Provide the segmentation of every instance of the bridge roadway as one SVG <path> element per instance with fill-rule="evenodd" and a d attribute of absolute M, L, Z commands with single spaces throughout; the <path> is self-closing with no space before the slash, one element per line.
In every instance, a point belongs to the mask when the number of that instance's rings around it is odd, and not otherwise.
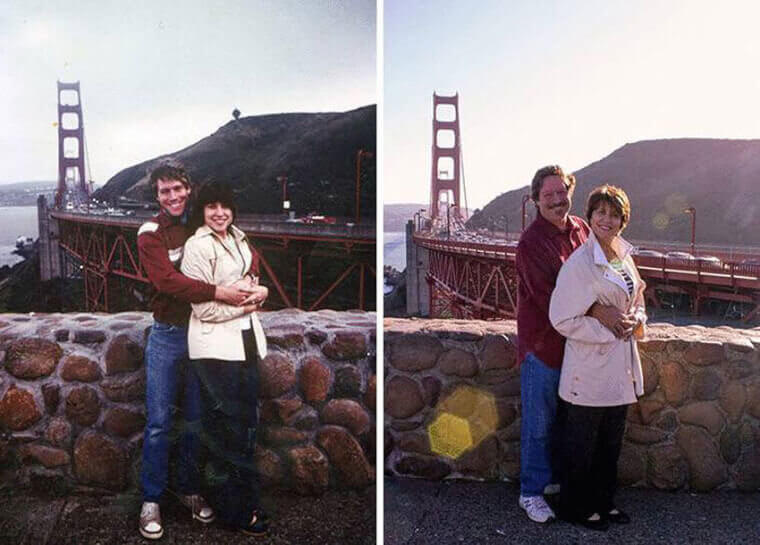
<path fill-rule="evenodd" d="M 516 275 L 515 264 L 516 244 L 514 240 L 499 240 L 469 235 L 447 238 L 427 232 L 416 232 L 413 238 L 414 244 L 429 251 L 429 267 L 426 278 L 430 286 L 430 311 L 432 316 L 449 315 L 460 317 L 514 317 L 516 313 Z M 720 263 L 690 259 L 646 256 L 634 256 L 637 267 L 648 285 L 646 295 L 651 305 L 660 306 L 656 291 L 683 293 L 692 297 L 694 314 L 698 313 L 701 302 L 705 299 L 717 299 L 754 305 L 746 319 L 752 319 L 760 309 L 760 251 L 753 248 L 722 249 L 714 246 L 705 247 L 697 246 L 696 255 L 710 255 L 722 258 Z M 633 242 L 649 249 L 660 248 L 667 251 L 675 251 L 672 246 Z M 687 250 L 691 247 L 681 245 L 678 250 Z"/>
<path fill-rule="evenodd" d="M 305 223 L 284 220 L 282 215 L 240 215 L 235 223 L 253 240 L 261 258 L 263 283 L 270 286 L 270 301 L 273 307 L 295 307 L 310 310 L 327 307 L 337 309 L 349 308 L 370 309 L 374 307 L 374 284 L 365 279 L 366 275 L 376 276 L 375 265 L 376 232 L 374 222 L 355 225 L 344 219 L 338 219 L 335 224 Z M 110 215 L 50 209 L 49 216 L 59 232 L 57 243 L 67 255 L 82 263 L 87 310 L 109 310 L 109 277 L 118 277 L 145 284 L 147 280 L 136 250 L 136 229 L 155 214 L 141 209 L 134 215 Z M 334 298 L 338 286 L 343 295 L 348 287 L 357 292 L 353 301 L 340 303 Z M 79 274 L 76 265 L 67 272 L 75 276 Z"/>

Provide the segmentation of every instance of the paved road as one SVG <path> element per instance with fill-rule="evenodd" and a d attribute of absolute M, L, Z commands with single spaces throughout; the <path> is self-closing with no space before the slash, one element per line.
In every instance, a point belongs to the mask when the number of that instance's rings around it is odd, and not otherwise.
<path fill-rule="evenodd" d="M 285 493 L 267 493 L 261 501 L 273 519 L 269 535 L 264 538 L 247 537 L 235 531 L 223 528 L 215 523 L 204 525 L 191 519 L 188 511 L 173 501 L 167 501 L 162 508 L 165 530 L 163 538 L 154 542 L 141 538 L 137 527 L 141 498 L 135 495 L 107 496 L 72 495 L 59 497 L 15 489 L 0 490 L 0 545 L 146 545 L 151 542 L 160 545 L 254 544 L 299 545 L 319 544 L 340 545 L 369 545 L 375 543 L 375 488 L 371 487 L 365 491 L 331 491 L 319 498 L 297 496 Z"/>
<path fill-rule="evenodd" d="M 458 481 L 433 482 L 408 479 L 392 479 L 385 476 L 385 545 L 511 544 L 534 545 L 595 545 L 599 544 L 632 545 L 688 544 L 703 545 L 728 544 L 760 544 L 760 493 L 716 492 L 707 494 L 675 493 L 629 488 L 621 489 L 617 497 L 617 505 L 630 514 L 633 520 L 629 525 L 612 527 L 608 532 L 595 532 L 564 522 L 541 525 L 529 521 L 518 505 L 519 490 L 515 484 L 484 482 Z"/>

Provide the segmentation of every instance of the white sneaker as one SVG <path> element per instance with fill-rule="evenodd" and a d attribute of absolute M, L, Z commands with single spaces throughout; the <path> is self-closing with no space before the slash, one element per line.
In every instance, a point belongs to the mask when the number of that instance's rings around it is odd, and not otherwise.
<path fill-rule="evenodd" d="M 560 484 L 558 483 L 553 483 L 546 485 L 543 491 L 544 495 L 555 495 L 560 493 Z"/>
<path fill-rule="evenodd" d="M 556 518 L 555 514 L 551 508 L 546 502 L 543 496 L 531 496 L 527 497 L 521 495 L 519 499 L 519 506 L 526 511 L 526 513 L 530 520 L 540 523 L 545 523 Z"/>
<path fill-rule="evenodd" d="M 161 520 L 159 504 L 152 502 L 143 502 L 140 517 L 140 524 L 139 528 L 141 535 L 147 539 L 151 539 L 153 540 L 161 538 L 163 534 L 163 529 Z"/>

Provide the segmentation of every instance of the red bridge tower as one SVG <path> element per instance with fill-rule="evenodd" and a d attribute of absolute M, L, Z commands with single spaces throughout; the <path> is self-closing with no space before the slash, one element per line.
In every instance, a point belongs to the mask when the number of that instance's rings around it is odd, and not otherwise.
<path fill-rule="evenodd" d="M 58 137 L 59 157 L 58 186 L 55 201 L 56 208 L 61 208 L 67 191 L 72 190 L 78 194 L 77 199 L 86 199 L 90 193 L 85 179 L 84 138 L 80 88 L 79 82 L 65 83 L 58 81 L 57 85 L 58 89 Z M 70 182 L 74 187 L 69 187 Z"/>
<path fill-rule="evenodd" d="M 433 132 L 432 151 L 430 217 L 434 220 L 440 216 L 446 218 L 446 207 L 452 205 L 451 214 L 456 218 L 461 218 L 460 207 L 460 187 L 461 157 L 458 100 L 458 93 L 453 96 L 443 96 L 433 93 Z"/>

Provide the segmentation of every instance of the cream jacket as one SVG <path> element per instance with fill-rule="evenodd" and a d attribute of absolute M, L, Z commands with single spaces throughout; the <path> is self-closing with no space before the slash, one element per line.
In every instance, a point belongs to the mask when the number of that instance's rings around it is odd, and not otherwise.
<path fill-rule="evenodd" d="M 643 293 L 645 286 L 630 255 L 633 246 L 618 236 L 613 242 L 613 247 L 622 259 L 625 268 L 634 281 L 633 296 L 629 296 L 625 281 L 609 264 L 595 236 L 591 233 L 587 241 L 576 249 L 562 266 L 550 301 L 549 317 L 556 330 L 567 338 L 560 378 L 559 394 L 562 399 L 575 405 L 592 406 L 617 406 L 636 402 L 637 396 L 643 395 L 643 374 L 638 350 L 635 339 L 621 340 L 595 319 L 585 314 L 595 302 L 607 305 L 614 305 L 622 311 L 633 311 L 640 322 L 646 322 Z"/>
<path fill-rule="evenodd" d="M 255 312 L 245 316 L 243 307 L 238 307 L 215 301 L 192 304 L 192 312 L 189 323 L 188 338 L 189 357 L 193 359 L 210 358 L 232 361 L 245 361 L 245 354 L 241 330 L 253 328 L 259 355 L 262 358 L 266 356 L 266 339 L 260 322 Z M 187 276 L 215 285 L 229 285 L 242 278 L 248 273 L 254 258 L 244 233 L 234 225 L 224 241 L 208 227 L 204 225 L 197 229 L 195 234 L 186 241 L 180 272 Z"/>

